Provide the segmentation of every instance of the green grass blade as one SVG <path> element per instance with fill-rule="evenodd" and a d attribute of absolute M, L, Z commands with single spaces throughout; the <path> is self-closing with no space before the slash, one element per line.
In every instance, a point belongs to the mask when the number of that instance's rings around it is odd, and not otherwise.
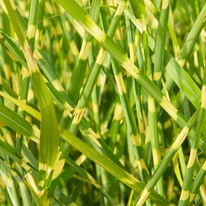
<path fill-rule="evenodd" d="M 86 73 L 87 61 L 87 60 L 89 53 L 90 50 L 92 37 L 91 36 L 89 33 L 85 32 L 84 35 L 84 37 L 81 49 L 80 48 L 80 53 L 78 58 L 77 63 L 72 73 L 71 80 L 71 82 L 69 86 L 69 95 L 73 100 L 74 103 L 76 103 L 78 98 L 79 93 Z M 95 23 L 97 21 L 99 12 L 100 6 L 101 1 L 99 0 L 95 1 L 93 1 L 91 5 L 90 14 L 89 14 Z"/>
<path fill-rule="evenodd" d="M 182 130 L 179 134 L 175 141 L 173 143 L 171 147 L 167 153 L 162 160 L 158 167 L 155 171 L 150 180 L 147 184 L 142 193 L 141 194 L 140 199 L 139 199 L 137 204 L 139 205 L 143 205 L 146 200 L 147 200 L 148 196 L 150 193 L 151 189 L 153 189 L 155 185 L 158 180 L 162 175 L 165 170 L 179 148 L 182 144 L 185 139 L 189 133 L 189 132 L 196 122 L 197 120 L 198 112 L 196 112 L 190 119 L 187 124 Z"/>
<path fill-rule="evenodd" d="M 40 73 L 37 65 L 34 59 L 22 28 L 20 23 L 16 15 L 16 10 L 15 5 L 10 2 L 12 1 L 3 1 L 7 9 L 7 13 L 10 19 L 15 32 L 17 35 L 27 62 L 29 70 L 30 70 L 34 89 L 37 98 L 41 109 L 42 118 L 41 125 L 40 149 L 40 156 L 39 154 L 40 161 L 40 165 L 39 169 L 40 173 L 40 179 L 39 186 L 43 187 L 48 176 L 52 174 L 51 171 L 54 168 L 56 161 L 58 149 L 58 125 L 55 111 L 51 96 L 42 77 Z"/>
<path fill-rule="evenodd" d="M 121 181 L 126 184 L 130 187 L 140 193 L 144 186 L 144 184 L 139 181 L 135 178 L 130 175 L 118 166 L 105 156 L 101 154 L 98 153 L 86 144 L 70 133 L 66 131 L 64 131 L 61 135 L 62 138 L 73 146 L 92 160 L 97 163 L 102 167 Z M 150 197 L 154 202 L 156 201 L 164 205 L 168 205 L 169 203 L 166 199 L 161 196 L 157 195 L 156 193 L 152 192 Z"/>
<path fill-rule="evenodd" d="M 185 62 L 187 58 L 190 54 L 199 35 L 205 24 L 206 20 L 206 3 L 204 3 L 204 5 L 195 22 L 184 44 L 178 57 L 178 61 L 182 62 L 183 63 Z"/>
<path fill-rule="evenodd" d="M 181 127 L 185 127 L 184 126 L 186 122 L 185 118 L 180 113 L 162 94 L 154 84 L 142 73 L 139 70 L 128 58 L 116 44 L 108 37 L 105 34 L 89 17 L 78 5 L 75 1 L 70 1 L 70 3 L 68 4 L 61 0 L 57 0 L 65 9 L 79 21 L 80 21 L 85 28 L 86 29 L 104 46 L 106 50 L 108 50 L 119 63 L 142 85 L 146 91 L 152 95 L 153 97 L 165 110 Z M 75 8 L 75 10 L 81 14 L 77 16 L 75 11 L 70 8 Z"/>
<path fill-rule="evenodd" d="M 24 119 L 16 113 L 10 109 L 5 106 L 1 104 L 0 105 L 0 120 L 1 124 L 8 126 L 15 131 L 19 132 L 24 135 L 30 137 L 28 136 L 32 136 L 32 128 L 30 124 Z"/>
<path fill-rule="evenodd" d="M 169 0 L 163 0 L 162 3 L 162 7 L 161 9 L 159 23 L 157 33 L 155 48 L 155 53 L 154 70 L 153 79 L 156 83 L 159 86 L 161 82 L 160 81 L 162 74 L 162 69 L 164 57 L 164 52 L 166 35 L 168 18 L 170 5 L 169 2 Z"/>

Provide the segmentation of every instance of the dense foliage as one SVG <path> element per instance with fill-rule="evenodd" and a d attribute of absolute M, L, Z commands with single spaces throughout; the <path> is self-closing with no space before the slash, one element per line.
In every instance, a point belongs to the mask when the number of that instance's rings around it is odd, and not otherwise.
<path fill-rule="evenodd" d="M 153 0 L 48 0 L 0 0 L 0 201 L 0 205 L 58 205 L 171 205 L 206 205 L 206 128 L 205 124 L 206 108 L 206 4 L 204 0 Z"/>

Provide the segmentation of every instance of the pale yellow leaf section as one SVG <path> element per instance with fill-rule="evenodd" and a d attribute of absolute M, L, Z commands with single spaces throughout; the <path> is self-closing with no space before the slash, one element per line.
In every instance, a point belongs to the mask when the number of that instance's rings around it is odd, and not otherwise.
<path fill-rule="evenodd" d="M 154 100 L 150 95 L 148 99 L 149 108 L 149 112 L 153 113 L 157 112 L 156 111 Z"/>
<path fill-rule="evenodd" d="M 204 203 L 206 203 L 206 199 L 205 186 L 203 183 L 200 187 L 200 191 L 201 197 Z M 205 205 L 204 204 L 204 206 L 205 206 Z"/>
<path fill-rule="evenodd" d="M 45 180 L 42 180 L 38 182 L 39 187 L 43 187 L 45 182 L 43 181 Z M 38 194 L 42 195 L 43 193 L 43 191 L 42 191 Z"/>
<path fill-rule="evenodd" d="M 180 200 L 184 200 L 183 201 L 189 198 L 189 194 L 190 194 L 189 190 L 182 190 L 181 197 L 180 195 Z"/>
<path fill-rule="evenodd" d="M 1 0 L 0 3 L 1 6 L 3 10 L 7 15 L 8 13 L 8 12 L 5 5 L 3 1 Z M 1 39 L 1 34 L 0 37 Z"/>
<path fill-rule="evenodd" d="M 65 163 L 65 159 L 60 159 L 60 157 L 62 153 L 59 151 L 57 155 L 56 161 L 54 169 L 54 174 L 53 172 L 52 180 L 54 180 L 57 176 L 58 178 L 59 173 L 60 174 Z"/>
<path fill-rule="evenodd" d="M 115 106 L 115 108 L 113 120 L 115 120 L 120 121 L 122 117 L 123 112 L 122 107 L 118 102 Z"/>
<path fill-rule="evenodd" d="M 49 168 L 47 164 L 40 163 L 39 166 L 39 170 L 44 170 L 42 171 L 48 172 L 48 175 L 50 173 L 52 169 L 51 168 L 50 166 Z"/>
<path fill-rule="evenodd" d="M 144 159 L 140 159 L 140 161 L 142 168 L 143 169 L 147 171 L 148 174 L 149 172 L 145 163 L 145 160 Z"/>
<path fill-rule="evenodd" d="M 152 149 L 153 158 L 154 166 L 156 167 L 158 165 L 159 161 L 159 154 L 157 150 L 156 149 Z"/>
<path fill-rule="evenodd" d="M 193 166 L 194 164 L 197 152 L 197 150 L 193 148 L 192 147 L 191 151 L 188 163 L 187 167 L 189 168 Z"/>
<path fill-rule="evenodd" d="M 42 55 L 40 53 L 36 48 L 34 51 L 34 56 L 36 60 L 41 59 L 42 59 Z"/>
<path fill-rule="evenodd" d="M 34 136 L 32 137 L 30 137 L 30 139 L 38 144 L 39 144 L 40 135 L 40 131 L 35 124 L 34 126 L 32 126 Z"/>
<path fill-rule="evenodd" d="M 75 109 L 74 117 L 73 124 L 79 124 L 81 120 L 84 113 L 85 108 L 81 108 L 83 109 Z"/>
<path fill-rule="evenodd" d="M 73 55 L 78 56 L 79 55 L 79 51 L 74 41 L 71 41 L 70 44 L 71 51 Z"/>
<path fill-rule="evenodd" d="M 65 28 L 66 30 L 70 32 L 71 30 L 70 24 L 68 20 L 64 22 Z"/>
<path fill-rule="evenodd" d="M 30 72 L 36 73 L 34 72 L 39 72 L 37 65 L 34 59 L 31 51 L 27 42 L 26 40 L 23 47 L 23 52 L 25 56 L 26 60 L 30 70 L 32 71 Z"/>
<path fill-rule="evenodd" d="M 3 65 L 5 74 L 7 79 L 9 79 L 11 76 L 11 69 L 10 65 L 6 64 Z"/>
<path fill-rule="evenodd" d="M 96 61 L 97 64 L 102 65 L 103 63 L 107 52 L 102 48 L 101 48 L 98 54 Z"/>
<path fill-rule="evenodd" d="M 128 46 L 129 48 L 130 54 L 130 58 L 132 62 L 135 62 L 136 60 L 136 56 L 135 47 L 133 43 L 129 42 Z"/>
<path fill-rule="evenodd" d="M 53 14 L 53 12 L 54 12 L 52 7 L 51 4 L 47 1 L 45 1 L 45 7 L 48 13 Z"/>
<path fill-rule="evenodd" d="M 13 183 L 12 178 L 8 177 L 6 173 L 4 173 L 4 181 L 7 187 L 10 188 L 12 187 Z M 15 174 L 16 176 L 16 173 Z"/>
<path fill-rule="evenodd" d="M 100 86 L 99 87 L 103 86 L 104 82 L 105 84 L 106 77 L 100 73 L 98 76 L 98 77 L 97 81 L 96 86 Z"/>
<path fill-rule="evenodd" d="M 205 162 L 202 167 L 202 169 L 206 171 L 206 162 Z"/>
<path fill-rule="evenodd" d="M 140 72 L 139 70 L 127 56 L 125 56 L 124 61 L 122 64 L 122 68 L 123 66 L 135 79 L 139 79 L 139 72 Z"/>
<path fill-rule="evenodd" d="M 98 108 L 98 104 L 94 102 L 92 102 L 92 106 L 93 110 L 94 113 L 98 113 L 99 109 Z"/>
<path fill-rule="evenodd" d="M 21 165 L 26 171 L 28 171 L 32 168 L 31 167 L 30 168 L 25 160 L 24 158 L 23 161 Z"/>
<path fill-rule="evenodd" d="M 179 66 L 183 67 L 186 61 L 186 59 L 178 59 L 177 62 L 181 65 Z"/>
<path fill-rule="evenodd" d="M 189 129 L 188 127 L 184 127 L 176 139 L 177 140 L 173 143 L 172 148 L 172 149 L 177 150 L 181 144 L 182 144 L 185 139 L 186 136 L 188 135 Z"/>
<path fill-rule="evenodd" d="M 29 89 L 28 96 L 28 100 L 32 100 L 34 97 L 34 93 L 33 89 Z"/>
<path fill-rule="evenodd" d="M 163 0 L 162 9 L 167 9 L 167 8 L 169 4 L 169 0 Z"/>
<path fill-rule="evenodd" d="M 85 42 L 87 41 L 83 40 L 82 48 L 79 55 L 80 56 L 80 60 L 81 58 L 84 62 L 88 57 L 88 55 L 92 44 L 91 40 L 90 42 Z"/>
<path fill-rule="evenodd" d="M 169 119 L 163 123 L 164 130 L 165 129 L 167 129 L 172 126 L 172 123 L 170 119 Z"/>
<path fill-rule="evenodd" d="M 117 10 L 116 11 L 115 16 L 118 16 L 122 14 L 124 10 L 126 3 L 126 1 L 121 1 L 119 5 Z"/>
<path fill-rule="evenodd" d="M 39 194 L 39 191 L 37 186 L 34 180 L 32 175 L 29 173 L 28 173 L 24 176 L 24 180 L 25 178 L 26 180 L 34 191 L 35 191 L 36 194 Z"/>
<path fill-rule="evenodd" d="M 190 202 L 194 199 L 195 195 L 194 193 L 190 193 L 190 199 L 189 200 Z"/>
<path fill-rule="evenodd" d="M 29 39 L 34 38 L 36 29 L 35 25 L 31 24 L 29 24 L 28 27 L 27 35 Z"/>
<path fill-rule="evenodd" d="M 201 107 L 204 109 L 206 109 L 206 85 L 203 85 L 202 90 L 201 103 L 202 101 Z"/>
<path fill-rule="evenodd" d="M 135 135 L 134 136 L 132 133 L 131 138 L 134 145 L 136 142 L 136 146 L 141 146 L 141 140 L 139 134 L 138 133 Z"/>
<path fill-rule="evenodd" d="M 84 154 L 80 155 L 79 157 L 75 162 L 76 164 L 80 166 L 87 158 Z"/>
<path fill-rule="evenodd" d="M 145 188 L 142 193 L 141 192 L 140 198 L 136 205 L 141 206 L 144 204 L 148 197 L 150 193 L 146 188 Z"/>
<path fill-rule="evenodd" d="M 21 73 L 24 79 L 25 78 L 30 77 L 30 74 L 29 70 L 24 67 L 22 67 Z"/>
<path fill-rule="evenodd" d="M 180 170 L 178 159 L 178 154 L 177 152 L 173 158 L 173 165 L 176 176 L 177 179 L 180 185 L 182 186 L 183 182 Z"/>
<path fill-rule="evenodd" d="M 162 75 L 162 72 L 160 71 L 158 72 L 154 72 L 153 80 L 156 81 L 160 80 Z"/>
<path fill-rule="evenodd" d="M 126 93 L 126 89 L 124 83 L 121 73 L 117 74 L 119 75 L 115 75 L 115 79 L 117 84 L 118 90 L 120 95 L 123 95 L 123 92 L 125 94 Z"/>
<path fill-rule="evenodd" d="M 52 85 L 60 92 L 64 91 L 64 89 L 60 83 L 58 79 L 57 79 L 53 81 L 52 80 Z"/>
<path fill-rule="evenodd" d="M 88 28 L 93 36 L 95 36 L 97 40 L 101 43 L 105 41 L 106 37 L 106 34 L 92 21 L 89 15 L 87 15 L 86 18 L 86 24 L 88 27 Z"/>
<path fill-rule="evenodd" d="M 95 144 L 99 147 L 102 148 L 101 144 L 99 143 L 97 139 L 101 137 L 98 136 L 98 134 L 94 134 L 94 133 L 91 129 L 90 127 L 88 130 L 89 134 L 86 134 L 82 129 L 81 131 L 82 133 L 90 138 L 94 144 Z"/>
<path fill-rule="evenodd" d="M 64 106 L 67 110 L 67 113 L 70 118 L 72 115 L 70 112 L 74 110 L 74 108 L 70 106 L 66 101 L 64 104 Z"/>
<path fill-rule="evenodd" d="M 164 96 L 160 104 L 168 113 L 168 115 L 169 113 L 171 117 L 176 121 L 178 117 L 177 113 L 178 111 L 175 107 L 171 105 L 171 103 L 167 100 L 168 99 Z"/>

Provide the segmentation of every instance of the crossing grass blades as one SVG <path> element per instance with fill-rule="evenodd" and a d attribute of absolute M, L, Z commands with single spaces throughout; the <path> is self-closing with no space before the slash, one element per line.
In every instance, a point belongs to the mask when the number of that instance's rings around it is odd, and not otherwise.
<path fill-rule="evenodd" d="M 167 0 L 144 1 L 128 0 L 68 0 L 32 0 L 28 1 L 0 0 L 0 205 L 45 205 L 59 206 L 64 205 L 125 205 L 129 206 L 176 205 L 180 206 L 197 205 L 206 205 L 206 129 L 205 125 L 206 117 L 206 4 L 204 0 L 185 1 Z"/>

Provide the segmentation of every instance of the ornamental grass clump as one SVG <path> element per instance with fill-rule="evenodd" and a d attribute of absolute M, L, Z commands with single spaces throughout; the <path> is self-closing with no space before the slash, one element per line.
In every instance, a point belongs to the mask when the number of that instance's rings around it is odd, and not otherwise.
<path fill-rule="evenodd" d="M 204 0 L 185 1 L 99 0 L 68 0 L 34 0 L 28 1 L 0 0 L 0 147 L 0 205 L 56 205 L 139 205 L 181 205 L 206 205 L 206 125 L 206 77 L 205 73 L 206 59 L 206 4 Z"/>

